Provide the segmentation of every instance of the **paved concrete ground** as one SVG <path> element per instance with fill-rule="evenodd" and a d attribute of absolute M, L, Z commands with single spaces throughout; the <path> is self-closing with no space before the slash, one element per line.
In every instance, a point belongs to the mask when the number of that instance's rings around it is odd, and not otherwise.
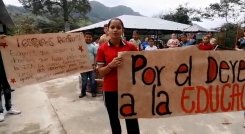
<path fill-rule="evenodd" d="M 16 107 L 22 111 L 22 114 L 13 116 L 7 115 L 4 122 L 0 122 L 0 134 L 74 134 L 110 134 L 110 129 L 108 117 L 103 102 L 103 97 L 99 96 L 95 98 L 88 96 L 79 100 L 78 96 L 80 92 L 79 90 L 78 77 L 76 76 L 72 76 L 35 85 L 28 86 L 18 89 L 12 94 L 13 98 L 13 102 Z M 209 114 L 201 115 L 154 119 L 139 119 L 140 129 L 142 134 L 244 134 L 245 130 L 242 126 L 243 118 L 243 112 L 233 112 L 231 113 Z M 121 119 L 123 134 L 126 134 L 125 122 Z"/>

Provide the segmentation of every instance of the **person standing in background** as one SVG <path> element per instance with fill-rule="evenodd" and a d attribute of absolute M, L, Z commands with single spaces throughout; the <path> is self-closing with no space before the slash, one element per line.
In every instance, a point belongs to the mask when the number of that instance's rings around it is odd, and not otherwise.
<path fill-rule="evenodd" d="M 204 37 L 203 35 L 202 42 L 198 44 L 199 51 L 200 50 L 213 50 L 214 48 L 214 47 L 211 43 L 210 45 L 210 40 L 208 36 L 206 34 Z"/>
<path fill-rule="evenodd" d="M 180 43 L 178 39 L 177 40 L 177 36 L 174 32 L 171 36 L 171 39 L 168 40 L 167 45 L 170 49 L 171 48 L 179 47 Z"/>
<path fill-rule="evenodd" d="M 95 59 L 97 52 L 97 47 L 93 44 L 93 40 L 92 33 L 88 32 L 87 31 L 84 35 L 86 44 L 87 44 L 88 51 L 89 57 L 90 62 L 93 67 L 94 70 L 87 72 L 81 73 L 82 82 L 82 86 L 81 95 L 80 93 L 79 98 L 82 98 L 86 96 L 86 93 L 88 78 L 90 82 L 90 84 L 91 89 L 92 97 L 96 97 L 96 83 L 95 79 L 96 75 L 95 68 Z"/>
<path fill-rule="evenodd" d="M 148 45 L 145 49 L 145 51 L 150 51 L 159 49 L 154 45 L 154 39 L 150 37 L 148 39 L 149 47 Z"/>
<path fill-rule="evenodd" d="M 134 45 L 135 45 L 138 50 L 142 50 L 140 38 L 139 39 L 139 34 L 137 30 L 134 30 L 133 33 L 132 37 L 134 37 L 128 41 L 132 42 Z"/>
<path fill-rule="evenodd" d="M 148 39 L 150 37 L 145 37 L 144 43 L 143 41 L 141 45 L 142 46 L 142 50 L 145 50 L 146 47 L 149 46 Z"/>
<path fill-rule="evenodd" d="M 181 48 L 182 47 L 189 46 L 193 45 L 192 42 L 191 42 L 187 39 L 187 35 L 185 34 L 181 34 L 180 37 L 181 42 L 180 43 Z"/>
<path fill-rule="evenodd" d="M 99 45 L 104 43 L 108 41 L 110 38 L 108 34 L 108 24 L 105 24 L 103 29 L 104 33 L 99 39 L 98 43 Z"/>

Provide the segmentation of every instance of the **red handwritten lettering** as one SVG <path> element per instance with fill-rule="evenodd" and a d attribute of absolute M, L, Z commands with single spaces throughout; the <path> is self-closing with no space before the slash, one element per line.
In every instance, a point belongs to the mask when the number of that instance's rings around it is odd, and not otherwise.
<path fill-rule="evenodd" d="M 186 113 L 198 113 L 217 112 L 223 112 L 236 111 L 245 110 L 245 97 L 244 99 L 245 91 L 245 84 L 242 85 L 242 86 L 237 83 L 227 83 L 227 84 L 206 87 L 202 86 L 190 87 L 184 87 L 182 92 L 181 101 L 181 106 L 182 110 Z"/>
<path fill-rule="evenodd" d="M 192 113 L 194 111 L 195 107 L 195 103 L 193 100 L 191 103 L 191 106 L 188 110 L 186 107 L 187 104 L 190 104 L 189 101 L 190 103 L 190 96 L 186 94 L 189 94 L 190 91 L 191 93 L 194 89 L 195 91 L 194 87 L 184 87 L 183 90 L 181 100 L 181 106 L 183 111 L 187 113 Z M 187 91 L 188 93 L 186 93 Z M 187 101 L 188 103 L 186 103 Z"/>

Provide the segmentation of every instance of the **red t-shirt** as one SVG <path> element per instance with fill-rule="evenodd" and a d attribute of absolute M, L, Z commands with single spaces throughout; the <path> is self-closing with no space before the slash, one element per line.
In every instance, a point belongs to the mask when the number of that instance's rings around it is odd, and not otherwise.
<path fill-rule="evenodd" d="M 215 47 L 213 45 L 209 43 L 205 44 L 206 43 L 200 43 L 198 46 L 199 50 L 211 50 Z"/>
<path fill-rule="evenodd" d="M 101 65 L 101 64 L 105 66 L 113 60 L 113 58 L 117 57 L 118 56 L 118 52 L 127 51 L 138 51 L 136 47 L 131 43 L 130 42 L 122 41 L 120 46 L 118 47 L 116 47 L 112 45 L 108 42 L 101 45 L 98 50 L 96 60 L 98 62 L 96 63 Z M 103 89 L 105 91 L 118 91 L 118 83 L 117 72 L 117 68 L 113 68 L 109 73 L 104 76 Z"/>

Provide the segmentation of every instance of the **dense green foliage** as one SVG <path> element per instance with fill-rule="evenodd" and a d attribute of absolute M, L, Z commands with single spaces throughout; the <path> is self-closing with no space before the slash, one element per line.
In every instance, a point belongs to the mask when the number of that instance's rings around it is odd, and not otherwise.
<path fill-rule="evenodd" d="M 70 24 L 75 23 L 77 22 L 74 20 L 84 19 L 85 15 L 91 10 L 90 4 L 88 0 L 19 0 L 20 3 L 22 3 L 23 7 L 26 9 L 30 10 L 33 14 L 38 15 L 44 16 L 50 19 L 53 18 L 63 17 L 62 18 L 62 20 L 60 18 L 59 21 L 62 21 L 63 20 L 63 24 L 65 28 L 65 32 L 66 31 L 70 30 Z"/>
<path fill-rule="evenodd" d="M 36 15 L 31 12 L 31 11 L 26 9 L 22 7 L 18 7 L 9 5 L 7 9 L 11 17 L 16 25 L 16 28 L 11 30 L 11 34 L 42 33 L 57 32 L 64 31 L 64 22 L 62 16 L 59 15 L 55 16 L 51 16 L 47 14 L 40 15 Z M 105 20 L 110 18 L 119 16 L 124 14 L 133 15 L 140 15 L 139 13 L 135 12 L 130 8 L 123 6 L 111 7 L 107 7 L 100 3 L 95 1 L 90 1 L 91 9 L 91 11 L 83 17 L 76 19 L 71 18 L 70 22 L 71 26 L 70 24 L 71 29 L 73 29 L 88 25 L 92 23 L 93 23 Z M 29 29 L 34 29 L 32 30 L 27 30 Z M 31 25 L 26 25 L 26 24 L 30 24 Z"/>

